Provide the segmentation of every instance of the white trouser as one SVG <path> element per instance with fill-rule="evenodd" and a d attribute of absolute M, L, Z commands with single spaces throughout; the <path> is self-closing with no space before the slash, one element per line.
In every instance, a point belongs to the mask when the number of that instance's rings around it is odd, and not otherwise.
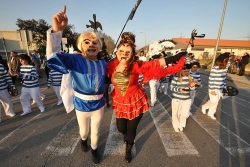
<path fill-rule="evenodd" d="M 190 92 L 191 102 L 191 106 L 193 104 L 196 93 L 196 90 L 191 90 Z"/>
<path fill-rule="evenodd" d="M 100 128 L 101 122 L 104 115 L 104 107 L 103 107 L 99 109 L 91 112 L 84 112 L 76 110 L 77 121 L 78 121 L 79 126 L 79 130 L 80 136 L 82 140 L 86 140 L 88 136 L 89 132 L 89 128 L 91 128 L 91 136 L 90 134 L 91 142 L 91 147 L 94 151 L 97 148 L 98 144 L 98 140 Z"/>
<path fill-rule="evenodd" d="M 22 87 L 20 99 L 20 101 L 22 105 L 23 112 L 31 112 L 30 104 L 30 100 L 31 98 L 35 101 L 37 105 L 40 110 L 40 111 L 44 111 L 44 107 L 42 101 L 40 97 L 40 94 L 39 87 L 30 88 Z"/>
<path fill-rule="evenodd" d="M 58 99 L 58 102 L 62 101 L 62 98 L 60 94 L 61 86 L 53 86 L 53 88 Z"/>
<path fill-rule="evenodd" d="M 9 96 L 10 96 L 7 89 L 3 89 L 5 90 L 0 90 L 0 100 L 1 102 L 6 115 L 9 114 L 14 114 L 13 110 L 13 106 Z"/>
<path fill-rule="evenodd" d="M 207 91 L 209 92 L 209 99 L 210 98 L 206 103 L 202 105 L 202 110 L 210 109 L 209 110 L 208 115 L 214 116 L 213 115 L 215 114 L 217 107 L 219 101 L 222 96 L 222 94 L 221 90 L 214 90 L 216 94 L 217 95 L 213 95 L 210 93 L 211 91 L 212 90 Z"/>
<path fill-rule="evenodd" d="M 44 100 L 45 96 L 45 95 L 40 93 L 40 98 L 42 99 L 43 98 Z M 35 102 L 34 98 L 32 103 L 36 103 Z"/>
<path fill-rule="evenodd" d="M 150 89 L 151 101 L 151 106 L 152 106 L 156 103 L 157 99 L 157 91 L 159 87 L 159 81 L 155 80 L 156 79 L 151 79 L 149 82 Z"/>
<path fill-rule="evenodd" d="M 189 116 L 189 112 L 191 104 L 191 99 L 185 100 L 174 99 L 173 97 L 172 102 L 172 124 L 175 129 L 181 127 L 186 127 L 186 120 Z"/>
<path fill-rule="evenodd" d="M 164 92 L 162 93 L 167 94 L 168 84 L 169 83 L 160 83 L 160 88 L 159 88 L 161 92 Z"/>

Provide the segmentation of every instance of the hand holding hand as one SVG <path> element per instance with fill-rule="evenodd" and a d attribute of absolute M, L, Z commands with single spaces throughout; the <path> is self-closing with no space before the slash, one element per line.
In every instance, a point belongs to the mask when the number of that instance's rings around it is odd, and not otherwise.
<path fill-rule="evenodd" d="M 52 20 L 52 28 L 54 32 L 56 32 L 63 31 L 68 24 L 68 19 L 66 13 L 66 6 L 65 4 L 61 12 L 57 13 L 58 14 L 53 15 Z"/>

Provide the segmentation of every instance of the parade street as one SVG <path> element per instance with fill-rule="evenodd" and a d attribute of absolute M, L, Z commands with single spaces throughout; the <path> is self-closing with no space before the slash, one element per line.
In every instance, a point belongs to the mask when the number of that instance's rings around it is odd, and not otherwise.
<path fill-rule="evenodd" d="M 201 112 L 201 105 L 207 101 L 208 97 L 208 75 L 202 74 L 201 76 L 203 88 L 197 90 L 196 97 L 191 108 L 192 115 L 188 118 L 186 127 L 182 132 L 176 133 L 172 126 L 171 113 L 171 91 L 168 89 L 168 95 L 158 92 L 157 95 L 157 102 L 154 107 L 150 107 L 149 111 L 145 113 L 138 127 L 135 145 L 132 150 L 133 159 L 129 165 L 124 159 L 125 153 L 125 145 L 123 142 L 123 136 L 116 130 L 116 118 L 114 113 L 111 108 L 105 107 L 105 113 L 101 127 L 98 148 L 102 158 L 98 165 L 93 164 L 90 150 L 86 153 L 81 151 L 80 145 L 79 128 L 74 110 L 68 115 L 65 110 L 63 104 L 57 106 L 57 98 L 52 88 L 47 89 L 45 76 L 40 81 L 40 91 L 47 96 L 43 101 L 45 108 L 45 112 L 41 113 L 36 104 L 32 105 L 32 113 L 25 116 L 19 116 L 22 112 L 19 96 L 12 97 L 13 109 L 17 115 L 12 118 L 5 115 L 2 108 L 1 112 L 0 135 L 0 167 L 87 167 L 91 166 L 112 167 L 132 166 L 139 167 L 143 166 L 147 167 L 156 166 L 163 167 L 167 166 L 172 167 L 250 167 L 250 165 L 250 80 L 245 84 L 241 82 L 235 82 L 232 74 L 231 80 L 226 80 L 228 85 L 234 86 L 239 90 L 239 94 L 234 97 L 230 97 L 220 101 L 215 115 L 217 120 L 213 120 L 209 117 Z M 150 100 L 149 86 L 145 85 L 146 90 Z M 246 81 L 246 76 L 241 77 Z"/>

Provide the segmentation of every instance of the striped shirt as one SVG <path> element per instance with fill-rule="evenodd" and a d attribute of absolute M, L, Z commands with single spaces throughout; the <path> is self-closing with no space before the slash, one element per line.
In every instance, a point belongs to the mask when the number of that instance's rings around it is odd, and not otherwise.
<path fill-rule="evenodd" d="M 180 83 L 178 79 L 178 77 L 174 77 L 174 78 L 171 83 L 170 88 L 170 89 L 173 93 L 173 97 L 171 98 L 182 100 L 186 100 L 190 99 L 190 92 L 188 91 L 183 92 L 185 93 L 181 93 L 180 91 L 181 87 L 183 89 L 189 89 L 189 79 L 186 75 L 185 77 L 182 77 L 182 82 Z M 190 90 L 194 90 L 196 88 L 194 87 L 192 88 L 190 88 Z"/>
<path fill-rule="evenodd" d="M 0 90 L 3 90 L 8 88 L 8 84 L 10 86 L 14 86 L 10 76 L 9 75 L 9 74 L 6 70 L 4 66 L 5 65 L 0 64 Z"/>
<path fill-rule="evenodd" d="M 217 66 L 214 66 L 211 71 L 210 74 L 208 84 L 209 89 L 212 90 L 224 90 L 222 89 L 226 87 L 226 82 L 225 82 L 227 70 L 229 69 L 225 68 L 227 69 L 221 69 Z"/>
<path fill-rule="evenodd" d="M 218 89 L 222 91 L 226 86 L 226 81 L 225 83 L 226 76 L 228 69 L 231 64 L 231 63 L 229 60 L 225 69 L 220 69 L 219 66 L 214 66 L 211 70 L 208 83 L 208 88 L 211 90 L 218 90 Z"/>
<path fill-rule="evenodd" d="M 52 82 L 53 87 L 54 86 L 61 86 L 62 76 L 63 74 L 52 69 L 51 70 L 49 74 L 48 82 L 48 86 L 49 88 Z"/>
<path fill-rule="evenodd" d="M 21 78 L 22 76 L 23 82 L 23 87 L 31 88 L 33 87 L 37 87 L 39 86 L 38 77 L 35 67 L 31 65 L 22 65 L 20 68 Z"/>
<path fill-rule="evenodd" d="M 201 83 L 201 79 L 200 74 L 196 71 L 197 72 L 193 72 L 190 70 L 189 72 L 192 77 L 194 81 L 197 81 Z"/>

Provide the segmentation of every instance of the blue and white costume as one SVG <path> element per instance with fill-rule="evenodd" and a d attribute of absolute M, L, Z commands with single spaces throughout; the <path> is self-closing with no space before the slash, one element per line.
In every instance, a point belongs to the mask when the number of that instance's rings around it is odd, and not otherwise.
<path fill-rule="evenodd" d="M 107 69 L 105 60 L 99 60 L 95 61 L 87 59 L 83 56 L 78 54 L 63 54 L 59 53 L 61 47 L 60 45 L 62 36 L 62 32 L 51 33 L 51 28 L 47 32 L 47 53 L 46 53 L 48 60 L 47 62 L 49 67 L 54 70 L 64 74 L 70 73 L 70 77 L 68 76 L 62 78 L 71 78 L 71 81 L 62 80 L 62 89 L 61 91 L 64 105 L 66 104 L 75 108 L 76 110 L 76 114 L 79 126 L 80 135 L 82 140 L 86 140 L 88 136 L 90 123 L 91 121 L 91 146 L 94 151 L 97 147 L 99 131 L 100 124 L 104 114 L 104 110 L 105 100 L 103 96 L 105 89 L 105 78 Z M 70 89 L 71 85 L 73 86 L 73 90 Z M 68 110 L 74 109 L 70 107 Z M 73 101 L 74 106 L 71 105 Z M 64 101 L 65 98 L 68 101 Z"/>
<path fill-rule="evenodd" d="M 48 87 L 50 87 L 52 83 L 52 86 L 55 92 L 58 99 L 58 101 L 57 105 L 60 105 L 62 102 L 62 98 L 60 94 L 61 85 L 62 77 L 63 74 L 54 70 L 52 70 L 49 72 L 48 83 Z"/>
<path fill-rule="evenodd" d="M 9 97 L 10 96 L 7 89 L 9 85 L 10 86 L 13 87 L 14 85 L 10 76 L 9 75 L 9 74 L 5 68 L 4 65 L 0 64 L 0 100 L 1 102 L 6 115 L 13 116 L 15 115 L 12 108 L 13 108 L 12 102 L 11 101 Z M 0 117 L 1 118 L 1 115 Z M 0 120 L 1 122 L 1 119 Z"/>
<path fill-rule="evenodd" d="M 21 92 L 20 101 L 22 105 L 23 113 L 20 115 L 25 115 L 31 112 L 30 103 L 30 99 L 32 98 L 37 104 L 41 112 L 44 112 L 44 107 L 42 101 L 40 97 L 39 84 L 38 80 L 39 76 L 37 74 L 35 67 L 31 65 L 22 65 L 20 68 L 20 77 L 22 77 L 23 81 L 22 91 Z"/>

